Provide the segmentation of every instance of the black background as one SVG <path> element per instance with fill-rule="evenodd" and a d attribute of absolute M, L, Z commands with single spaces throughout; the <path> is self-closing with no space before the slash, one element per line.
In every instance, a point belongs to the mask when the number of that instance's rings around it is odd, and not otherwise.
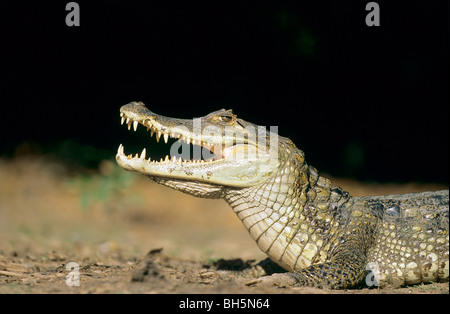
<path fill-rule="evenodd" d="M 65 23 L 67 1 L 1 1 L 1 107 L 2 111 L 0 156 L 10 157 L 35 151 L 50 152 L 86 162 L 87 147 L 99 150 L 93 159 L 114 156 L 120 142 L 126 144 L 128 130 L 120 125 L 119 106 L 134 100 L 143 101 L 154 112 L 172 117 L 187 118 L 198 117 L 221 108 L 232 108 L 242 119 L 265 126 L 278 126 L 280 135 L 291 138 L 306 154 L 307 161 L 322 171 L 333 175 L 380 181 L 427 181 L 448 183 L 449 143 L 449 9 L 446 1 L 379 1 L 381 27 L 368 27 L 365 23 L 367 1 L 294 1 L 288 2 L 212 1 L 204 2 L 120 1 L 76 1 L 80 6 L 80 27 L 68 27 Z"/>

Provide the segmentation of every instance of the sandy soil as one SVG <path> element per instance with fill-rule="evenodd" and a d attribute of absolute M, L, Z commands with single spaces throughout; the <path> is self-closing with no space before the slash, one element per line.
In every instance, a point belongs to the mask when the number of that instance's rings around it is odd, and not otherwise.
<path fill-rule="evenodd" d="M 241 274 L 259 261 L 265 259 L 236 216 L 223 200 L 198 199 L 158 185 L 143 177 L 123 171 L 110 161 L 103 161 L 98 172 L 86 173 L 69 172 L 62 164 L 43 157 L 29 157 L 12 160 L 0 159 L 0 293 L 317 293 L 370 294 L 391 293 L 449 293 L 449 283 L 440 283 L 395 289 L 359 289 L 336 291 L 300 287 L 284 288 L 249 285 L 250 279 Z M 405 193 L 449 188 L 446 186 L 416 184 L 400 185 L 362 184 L 351 180 L 333 179 L 336 183 L 354 195 Z M 72 276 L 76 269 L 79 274 L 79 286 L 72 285 L 77 277 Z M 79 267 L 67 269 L 68 264 Z"/>

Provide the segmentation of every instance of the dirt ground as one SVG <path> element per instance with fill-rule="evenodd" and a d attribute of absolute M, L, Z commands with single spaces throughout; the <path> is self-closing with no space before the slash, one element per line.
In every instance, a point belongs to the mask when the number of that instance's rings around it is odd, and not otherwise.
<path fill-rule="evenodd" d="M 290 288 L 267 287 L 249 284 L 252 280 L 240 274 L 251 266 L 265 258 L 233 212 L 224 201 L 200 199 L 189 196 L 158 185 L 143 177 L 121 170 L 111 161 L 102 161 L 98 172 L 86 173 L 69 172 L 62 164 L 45 157 L 29 157 L 10 160 L 0 158 L 0 293 L 311 293 L 372 294 L 395 293 L 449 293 L 449 283 L 420 285 L 398 289 L 359 289 L 336 291 L 300 287 Z M 448 189 L 448 186 L 416 184 L 396 185 L 363 184 L 347 179 L 333 179 L 333 181 L 354 195 L 370 195 L 416 192 L 428 190 Z"/>

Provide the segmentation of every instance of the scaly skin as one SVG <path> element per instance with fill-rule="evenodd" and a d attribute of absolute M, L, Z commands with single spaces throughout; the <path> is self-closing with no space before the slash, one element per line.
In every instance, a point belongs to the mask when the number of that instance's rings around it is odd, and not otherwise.
<path fill-rule="evenodd" d="M 449 190 L 443 191 L 372 197 L 352 197 L 339 187 L 333 185 L 329 179 L 319 176 L 317 170 L 305 162 L 303 153 L 288 139 L 264 130 L 235 116 L 231 111 L 221 110 L 212 113 L 197 121 L 168 118 L 155 114 L 147 109 L 143 103 L 133 102 L 121 108 L 122 123 L 126 122 L 131 127 L 141 124 L 165 139 L 173 137 L 189 143 L 197 144 L 215 153 L 213 158 L 202 161 L 182 161 L 178 158 L 158 162 L 145 159 L 145 151 L 138 157 L 126 156 L 121 144 L 116 159 L 119 165 L 127 170 L 140 173 L 159 183 L 194 196 L 225 199 L 232 208 L 257 244 L 271 259 L 289 272 L 282 278 L 278 275 L 267 277 L 269 282 L 277 283 L 281 280 L 290 284 L 332 288 L 349 288 L 363 283 L 382 287 L 388 285 L 400 286 L 425 282 L 448 281 L 449 275 Z"/>

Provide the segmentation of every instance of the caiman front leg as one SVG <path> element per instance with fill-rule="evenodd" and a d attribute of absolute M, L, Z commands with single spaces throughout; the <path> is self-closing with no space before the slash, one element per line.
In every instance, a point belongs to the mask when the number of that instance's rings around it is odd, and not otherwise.
<path fill-rule="evenodd" d="M 328 262 L 315 264 L 298 271 L 282 273 L 276 273 L 269 276 L 261 277 L 246 284 L 251 285 L 273 285 L 281 287 L 300 286 L 305 286 L 321 288 L 338 289 L 353 287 L 361 283 L 367 274 L 366 267 L 366 260 L 364 250 L 356 248 L 352 245 L 344 245 L 340 247 L 340 251 L 332 256 Z"/>

